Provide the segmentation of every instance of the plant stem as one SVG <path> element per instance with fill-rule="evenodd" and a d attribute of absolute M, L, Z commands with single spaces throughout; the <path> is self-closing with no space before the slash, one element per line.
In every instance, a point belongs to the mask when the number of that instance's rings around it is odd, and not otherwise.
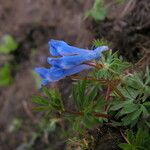
<path fill-rule="evenodd" d="M 110 80 L 101 78 L 102 79 L 98 78 L 100 79 L 90 77 L 86 77 L 84 78 L 80 76 L 74 76 L 76 75 L 70 77 L 73 79 L 79 79 L 86 80 L 97 81 L 107 85 L 110 86 L 113 91 L 115 91 L 117 95 L 121 97 L 121 99 L 125 99 L 124 95 L 119 91 L 115 85 L 116 85 L 116 81 L 117 83 L 121 80 L 117 79 L 119 80 L 112 80 L 114 81 Z"/>
<path fill-rule="evenodd" d="M 112 91 L 112 90 L 110 86 L 108 86 L 106 93 L 105 99 L 106 99 L 107 102 L 110 98 L 110 95 Z M 108 105 L 105 105 L 104 109 L 107 113 L 107 111 L 109 107 Z"/>
<path fill-rule="evenodd" d="M 121 99 L 123 99 L 124 101 L 125 98 L 123 94 L 117 89 L 118 88 L 114 86 L 113 83 L 109 82 L 111 83 L 109 83 L 111 87 L 117 94 L 117 95 L 121 97 Z"/>
<path fill-rule="evenodd" d="M 92 62 L 87 62 L 83 63 L 86 64 L 90 66 L 94 67 L 98 69 L 102 69 L 104 66 L 101 64 L 96 63 Z"/>
<path fill-rule="evenodd" d="M 109 118 L 111 118 L 111 116 L 106 114 L 98 113 L 94 112 L 91 114 L 95 117 Z M 85 114 L 82 112 L 78 112 L 66 110 L 65 109 L 64 113 L 71 114 L 79 116 L 83 116 Z"/>

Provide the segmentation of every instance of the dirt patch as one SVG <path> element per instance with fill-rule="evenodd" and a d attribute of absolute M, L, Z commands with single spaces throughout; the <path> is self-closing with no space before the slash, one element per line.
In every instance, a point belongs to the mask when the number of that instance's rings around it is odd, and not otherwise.
<path fill-rule="evenodd" d="M 94 149 L 97 150 L 117 150 L 118 148 L 118 144 L 123 141 L 123 139 L 118 129 L 114 128 L 111 127 L 111 128 L 107 126 L 102 126 L 104 127 L 100 127 L 96 134 L 96 138 L 95 145 Z"/>
<path fill-rule="evenodd" d="M 130 5 L 125 5 L 123 11 L 127 9 L 125 13 L 123 14 L 123 18 L 119 15 L 115 17 L 115 20 L 106 19 L 104 22 L 99 23 L 93 22 L 91 27 L 90 28 L 90 29 L 94 29 L 95 33 L 95 38 L 100 38 L 104 37 L 105 38 L 113 43 L 113 49 L 115 50 L 119 50 L 123 57 L 131 61 L 132 62 L 136 62 L 143 57 L 146 57 L 147 59 L 144 59 L 139 65 L 139 67 L 144 66 L 147 64 L 150 64 L 150 59 L 148 59 L 149 55 L 150 51 L 150 13 L 149 15 L 150 9 L 150 5 L 149 0 L 136 0 L 136 3 L 134 3 L 134 7 L 133 5 L 130 7 Z M 115 10 L 118 11 L 118 14 L 122 14 L 122 10 Z M 132 10 L 131 12 L 131 7 L 133 6 Z"/>
<path fill-rule="evenodd" d="M 19 47 L 15 52 L 10 55 L 14 58 L 9 61 L 15 66 L 14 70 L 14 74 L 15 82 L 11 86 L 4 88 L 0 89 L 0 146 L 0 150 L 20 149 L 24 147 L 23 143 L 30 143 L 33 137 L 33 132 L 38 131 L 38 126 L 41 114 L 36 113 L 32 112 L 32 106 L 31 97 L 38 91 L 36 87 L 34 79 L 31 72 L 35 66 L 41 66 L 46 64 L 46 59 L 48 54 L 48 47 L 47 43 L 50 38 L 61 39 L 80 47 L 87 47 L 92 39 L 91 35 L 85 27 L 83 22 L 84 12 L 91 6 L 91 1 L 89 0 L 85 3 L 81 1 L 77 0 L 40 0 L 34 1 L 30 0 L 24 1 L 17 0 L 11 1 L 7 1 L 1 0 L 0 9 L 0 34 L 1 38 L 4 34 L 10 34 L 14 36 L 19 43 Z M 50 147 L 55 147 L 52 149 L 59 149 L 64 145 L 64 141 L 59 140 L 58 136 L 54 136 L 58 133 L 52 133 L 49 138 L 51 142 Z M 44 149 L 48 147 L 49 143 L 44 142 L 43 136 L 38 138 L 32 146 L 36 149 Z M 20 129 L 14 132 L 10 132 L 9 129 L 13 124 L 17 117 L 23 121 Z M 57 142 L 56 137 L 58 140 Z"/>

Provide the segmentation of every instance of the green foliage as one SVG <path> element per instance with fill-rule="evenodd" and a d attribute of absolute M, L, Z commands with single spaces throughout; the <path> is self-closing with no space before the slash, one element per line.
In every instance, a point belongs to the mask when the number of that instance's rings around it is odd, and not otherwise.
<path fill-rule="evenodd" d="M 100 117 L 98 118 L 94 116 L 94 113 L 106 113 L 103 109 L 107 102 L 103 101 L 103 97 L 99 96 L 98 95 L 98 87 L 93 87 L 89 86 L 87 81 L 86 80 L 82 80 L 84 81 L 80 81 L 77 85 L 74 86 L 72 95 L 73 97 L 74 103 L 75 101 L 76 112 L 82 112 L 82 115 L 80 115 L 76 117 L 71 120 L 73 124 L 72 125 L 74 130 L 76 130 L 82 133 L 85 128 L 84 127 L 88 128 L 92 128 L 96 125 L 103 122 L 108 120 Z"/>
<path fill-rule="evenodd" d="M 85 18 L 90 17 L 94 19 L 96 21 L 102 21 L 106 18 L 107 14 L 108 7 L 106 7 L 104 3 L 106 1 L 102 0 L 95 0 L 92 8 L 86 12 L 85 17 Z M 125 0 L 111 0 L 115 2 L 113 3 L 122 4 L 126 2 L 126 0 Z"/>
<path fill-rule="evenodd" d="M 138 104 L 133 103 L 133 101 L 131 100 L 129 101 L 121 101 L 123 102 L 118 101 L 114 101 L 110 110 L 114 111 L 118 111 L 116 115 L 117 120 L 118 119 L 121 118 L 121 125 L 125 126 L 130 125 L 132 127 L 138 123 L 139 126 L 141 123 L 146 124 L 144 123 L 149 123 L 148 120 L 143 119 L 148 117 L 150 112 L 148 111 L 146 106 L 144 105 L 148 103 Z"/>
<path fill-rule="evenodd" d="M 1 41 L 0 46 L 0 53 L 8 54 L 14 51 L 18 48 L 18 44 L 16 40 L 10 35 L 5 35 Z"/>
<path fill-rule="evenodd" d="M 102 38 L 103 39 L 99 39 L 93 40 L 93 46 L 97 47 L 101 46 L 106 45 L 110 47 L 111 47 L 112 43 L 107 41 L 108 40 L 106 40 Z"/>
<path fill-rule="evenodd" d="M 12 69 L 10 65 L 6 64 L 1 68 L 0 69 L 0 87 L 7 86 L 8 86 L 13 82 L 13 78 L 11 72 Z"/>
<path fill-rule="evenodd" d="M 32 99 L 34 103 L 38 105 L 38 106 L 34 108 L 35 110 L 40 111 L 49 111 L 49 112 L 57 110 L 60 111 L 60 112 L 64 110 L 63 101 L 62 103 L 61 97 L 58 91 L 59 90 L 53 89 L 50 91 L 46 88 L 44 86 L 43 90 L 44 94 L 45 92 L 46 98 L 41 96 L 36 96 L 32 98 L 34 99 Z"/>
<path fill-rule="evenodd" d="M 148 130 L 146 129 L 139 128 L 136 134 L 134 134 L 132 130 L 131 132 L 130 130 L 126 132 L 126 136 L 124 137 L 127 143 L 123 143 L 119 144 L 119 147 L 123 150 L 149 150 L 150 148 L 150 135 Z"/>
<path fill-rule="evenodd" d="M 123 59 L 117 52 L 113 53 L 110 49 L 109 53 L 108 51 L 104 52 L 102 58 L 98 61 L 93 62 L 89 62 L 96 68 L 85 77 L 84 75 L 80 76 L 73 76 L 74 78 L 80 80 L 74 83 L 73 89 L 69 100 L 73 102 L 74 106 L 68 108 L 64 103 L 57 89 L 51 89 L 43 88 L 44 96 L 39 96 L 34 97 L 33 101 L 37 104 L 36 110 L 42 111 L 46 110 L 55 118 L 59 117 L 66 121 L 69 125 L 68 130 L 71 133 L 70 136 L 74 136 L 73 132 L 74 133 L 79 133 L 75 135 L 83 136 L 87 133 L 88 129 L 93 129 L 100 124 L 107 123 L 112 124 L 115 126 L 120 126 L 124 128 L 136 129 L 137 128 L 139 129 L 136 135 L 134 137 L 132 132 L 127 134 L 127 138 L 130 142 L 126 144 L 121 144 L 121 148 L 125 150 L 138 150 L 138 146 L 145 147 L 145 138 L 143 134 L 150 131 L 141 130 L 140 128 L 146 128 L 150 127 L 150 100 L 150 71 L 149 67 L 146 68 L 146 72 L 143 73 L 130 71 L 132 70 L 128 68 L 132 65 Z M 99 40 L 95 40 L 93 45 L 97 47 L 101 45 L 105 45 L 103 41 Z M 143 139 L 141 143 L 137 141 L 140 139 Z M 54 117 L 55 113 L 57 115 Z M 132 138 L 129 136 L 132 135 Z"/>
<path fill-rule="evenodd" d="M 92 10 L 90 10 L 86 13 L 86 17 L 91 17 L 95 19 L 97 21 L 99 21 L 104 20 L 107 14 L 107 10 L 105 6 L 104 5 L 104 1 L 102 0 L 95 0 L 93 7 L 90 9 Z"/>
<path fill-rule="evenodd" d="M 123 60 L 123 59 L 120 55 L 119 57 L 117 52 L 116 52 L 112 54 L 112 53 L 111 49 L 104 57 L 104 54 L 99 62 L 99 63 L 103 65 L 103 68 L 98 70 L 99 71 L 95 70 L 95 77 L 98 78 L 113 79 L 118 79 L 122 78 L 122 75 L 127 68 L 129 68 L 130 65 L 131 64 Z"/>
<path fill-rule="evenodd" d="M 137 124 L 138 122 L 138 125 L 145 124 L 149 125 L 150 123 L 149 119 L 148 119 L 150 112 L 150 103 L 148 99 L 148 98 L 150 95 L 150 72 L 148 66 L 146 70 L 145 76 L 144 76 L 141 74 L 137 74 L 137 73 L 129 75 L 124 78 L 123 83 L 124 84 L 120 85 L 119 89 L 124 96 L 125 97 L 125 101 L 115 100 L 112 103 L 110 110 L 113 111 L 117 111 L 116 118 L 121 118 L 122 124 L 123 125 L 125 126 L 130 125 L 131 127 Z"/>

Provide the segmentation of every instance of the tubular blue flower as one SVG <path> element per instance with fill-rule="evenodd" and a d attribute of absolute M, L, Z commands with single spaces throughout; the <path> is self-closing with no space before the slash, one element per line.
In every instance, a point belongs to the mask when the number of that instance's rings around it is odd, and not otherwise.
<path fill-rule="evenodd" d="M 48 44 L 49 44 L 49 50 L 51 55 L 54 56 L 64 56 L 73 55 L 82 54 L 86 54 L 91 51 L 89 51 L 85 49 L 78 48 L 73 46 L 68 45 L 66 42 L 58 40 L 50 40 Z"/>
<path fill-rule="evenodd" d="M 91 66 L 85 65 L 78 65 L 80 66 L 76 66 L 70 69 L 67 69 L 67 70 L 55 67 L 50 67 L 52 68 L 48 69 L 42 67 L 36 68 L 34 69 L 36 73 L 38 73 L 41 77 L 42 79 L 43 77 L 42 84 L 43 85 L 47 85 L 49 83 L 55 82 L 60 80 L 66 77 L 67 76 L 69 76 L 80 72 L 84 70 L 86 70 L 92 68 Z"/>
<path fill-rule="evenodd" d="M 66 46 L 66 43 L 62 41 L 61 43 L 60 41 L 58 42 L 58 40 L 55 44 L 56 47 L 54 48 L 56 49 L 52 49 L 53 53 L 58 54 L 58 52 L 61 52 L 61 54 L 68 54 L 69 50 L 70 49 L 70 53 L 71 52 L 69 56 L 63 56 L 59 58 L 48 58 L 47 60 L 50 65 L 64 69 L 68 69 L 81 64 L 85 62 L 90 61 L 94 59 L 97 59 L 101 57 L 101 53 L 104 51 L 108 50 L 108 47 L 107 46 L 103 46 L 99 47 L 94 50 L 82 50 L 77 48 L 76 47 L 74 51 L 71 51 L 74 49 L 69 48 L 67 50 L 66 52 L 66 48 L 65 50 L 63 46 L 60 46 L 62 43 L 62 45 L 65 44 Z M 76 55 L 71 55 L 72 54 L 75 54 L 75 51 L 79 53 L 78 56 L 76 52 Z M 62 47 L 61 51 L 59 51 L 60 49 L 60 47 Z M 57 45 L 56 43 L 58 43 L 58 48 L 56 45 Z M 70 47 L 72 47 L 71 45 Z"/>
<path fill-rule="evenodd" d="M 48 58 L 48 60 L 47 60 L 50 65 L 64 69 L 69 69 L 76 66 L 88 61 L 92 60 L 97 58 L 97 57 L 96 53 L 90 53 L 88 54 L 82 55 L 68 56 L 64 56 L 60 58 Z"/>
<path fill-rule="evenodd" d="M 36 72 L 40 75 L 43 80 L 42 81 L 42 85 L 46 85 L 49 83 L 55 82 L 60 80 L 66 77 L 80 72 L 84 70 L 92 68 L 91 66 L 83 64 L 85 63 L 95 59 L 99 59 L 101 56 L 103 51 L 104 51 L 108 50 L 108 46 L 102 46 L 92 50 L 83 49 L 68 45 L 66 42 L 62 41 L 54 40 L 50 40 L 49 42 L 50 52 L 52 56 L 56 56 L 59 58 L 50 58 L 50 56 L 47 60 L 48 62 L 52 67 L 48 69 L 46 68 L 41 67 L 39 68 L 35 68 L 35 72 Z"/>
<path fill-rule="evenodd" d="M 66 42 L 59 40 L 50 40 L 48 44 L 49 44 L 49 50 L 52 56 L 63 56 L 76 55 L 80 55 L 90 53 L 93 51 L 91 50 L 90 50 L 79 48 L 72 46 L 68 45 Z M 95 49 L 95 50 L 99 52 L 101 52 L 107 50 L 108 50 L 108 46 L 101 46 Z"/>

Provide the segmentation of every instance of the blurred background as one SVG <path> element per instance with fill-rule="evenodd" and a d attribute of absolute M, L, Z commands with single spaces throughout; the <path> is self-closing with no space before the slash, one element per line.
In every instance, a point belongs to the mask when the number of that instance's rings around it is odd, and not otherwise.
<path fill-rule="evenodd" d="M 39 79 L 33 71 L 34 67 L 46 66 L 46 59 L 49 54 L 48 49 L 48 41 L 51 39 L 58 39 L 63 40 L 73 45 L 84 48 L 91 48 L 93 39 L 105 39 L 111 42 L 113 50 L 119 50 L 119 53 L 126 59 L 136 64 L 139 69 L 145 68 L 145 65 L 150 64 L 150 0 L 12 0 L 0 0 L 0 150 L 52 150 L 56 150 L 65 149 L 65 145 L 66 139 L 59 133 L 59 129 L 57 126 L 58 119 L 53 117 L 48 127 L 42 118 L 42 113 L 37 113 L 32 110 L 33 106 L 31 98 L 34 95 L 39 93 L 38 87 L 40 83 Z M 59 86 L 63 95 L 68 95 L 67 80 L 66 80 L 54 85 L 55 86 Z"/>

